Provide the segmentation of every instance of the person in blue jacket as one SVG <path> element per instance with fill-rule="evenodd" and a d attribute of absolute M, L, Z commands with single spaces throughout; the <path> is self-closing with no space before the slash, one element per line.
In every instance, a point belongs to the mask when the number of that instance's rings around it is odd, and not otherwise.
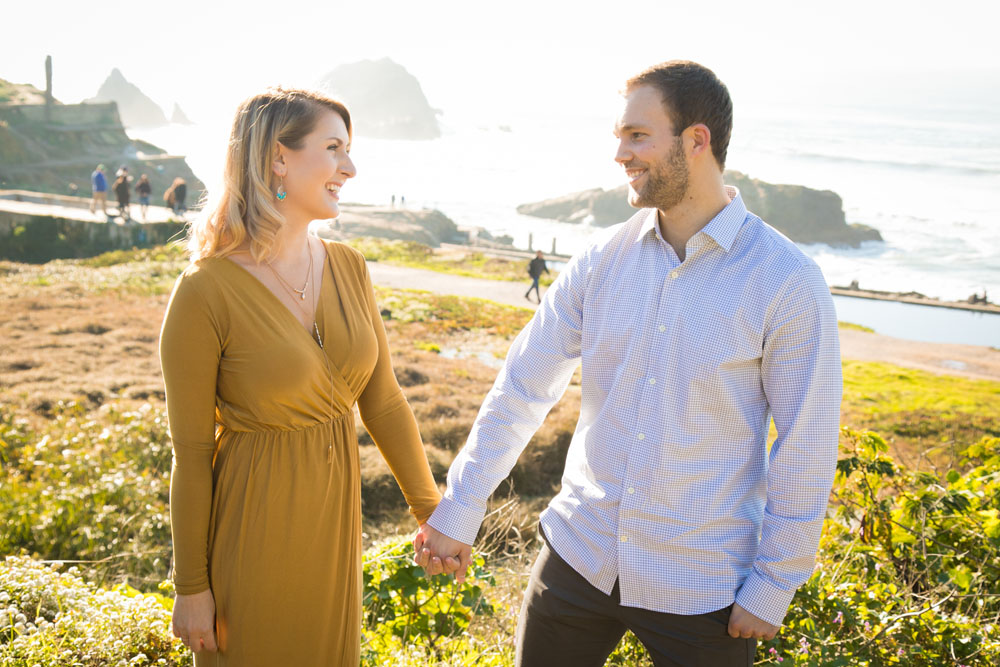
<path fill-rule="evenodd" d="M 99 202 L 101 208 L 102 214 L 107 215 L 107 209 L 106 211 L 108 184 L 104 172 L 105 166 L 100 163 L 91 174 L 92 192 L 92 200 L 90 206 L 91 213 L 94 213 Z"/>

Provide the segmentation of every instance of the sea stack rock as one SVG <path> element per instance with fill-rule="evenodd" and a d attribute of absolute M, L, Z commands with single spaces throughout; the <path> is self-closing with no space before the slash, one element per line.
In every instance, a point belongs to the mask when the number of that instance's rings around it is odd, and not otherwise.
<path fill-rule="evenodd" d="M 175 103 L 173 109 L 170 120 L 171 124 L 191 125 L 192 123 L 177 103 Z"/>
<path fill-rule="evenodd" d="M 420 140 L 437 138 L 441 135 L 436 112 L 429 104 L 418 81 L 402 66 L 387 58 L 376 60 L 366 60 L 339 66 L 322 78 L 320 88 L 346 104 L 351 111 L 356 133 L 360 135 L 378 138 Z"/>
<path fill-rule="evenodd" d="M 725 182 L 738 188 L 747 208 L 794 241 L 803 244 L 822 243 L 834 246 L 858 247 L 863 241 L 883 241 L 877 229 L 861 224 L 847 224 L 841 197 L 832 191 L 821 191 L 797 185 L 775 185 L 758 180 L 736 171 L 726 171 L 724 177 Z M 584 222 L 598 226 L 609 226 L 627 220 L 636 212 L 627 202 L 627 186 L 623 185 L 612 190 L 594 189 L 518 206 L 517 210 L 519 214 L 571 222 Z"/>
<path fill-rule="evenodd" d="M 127 81 L 119 70 L 115 67 L 100 88 L 96 96 L 85 101 L 85 103 L 116 102 L 123 125 L 127 128 L 146 128 L 163 126 L 167 124 L 167 119 L 162 109 L 133 84 Z"/>

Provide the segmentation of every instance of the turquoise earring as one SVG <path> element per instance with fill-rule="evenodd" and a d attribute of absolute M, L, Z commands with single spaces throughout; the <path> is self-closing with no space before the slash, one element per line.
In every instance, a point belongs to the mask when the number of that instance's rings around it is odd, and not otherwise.
<path fill-rule="evenodd" d="M 282 178 L 277 191 L 276 196 L 279 201 L 283 201 L 287 197 L 287 193 L 284 189 L 283 184 L 283 176 Z"/>

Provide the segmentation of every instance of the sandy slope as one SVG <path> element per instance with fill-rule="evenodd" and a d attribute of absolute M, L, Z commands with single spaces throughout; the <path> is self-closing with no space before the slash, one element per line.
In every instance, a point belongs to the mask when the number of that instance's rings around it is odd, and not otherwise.
<path fill-rule="evenodd" d="M 840 329 L 842 358 L 869 361 L 881 361 L 905 367 L 910 367 L 937 373 L 957 375 L 977 379 L 1000 381 L 1000 349 L 968 345 L 917 342 L 853 330 Z M 463 277 L 429 271 L 368 262 L 374 284 L 400 288 L 417 288 L 437 293 L 486 298 L 494 301 L 535 309 L 535 304 L 526 300 L 523 295 L 530 282 L 514 283 Z"/>

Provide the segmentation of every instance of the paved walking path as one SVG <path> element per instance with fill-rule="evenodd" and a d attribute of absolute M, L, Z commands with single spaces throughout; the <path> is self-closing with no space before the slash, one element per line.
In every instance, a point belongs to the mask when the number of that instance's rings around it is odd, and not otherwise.
<path fill-rule="evenodd" d="M 106 209 L 107 215 L 102 214 L 99 209 L 93 213 L 89 210 L 90 198 L 25 192 L 21 193 L 22 200 L 15 199 L 21 191 L 0 191 L 0 210 L 34 216 L 46 216 L 99 223 L 114 222 L 119 213 L 118 206 L 113 194 L 109 192 Z M 165 222 L 178 219 L 172 210 L 163 206 L 152 205 L 148 207 L 146 219 L 142 219 L 139 203 L 134 198 L 129 206 L 133 222 Z"/>
<path fill-rule="evenodd" d="M 1000 381 L 1000 349 L 969 345 L 919 342 L 848 329 L 840 329 L 842 358 L 866 361 L 879 361 L 941 374 L 955 375 L 977 379 Z M 524 293 L 531 281 L 513 282 L 472 278 L 369 261 L 368 265 L 374 284 L 388 287 L 426 290 L 434 293 L 483 298 L 502 303 L 534 309 L 537 305 L 524 299 Z"/>

